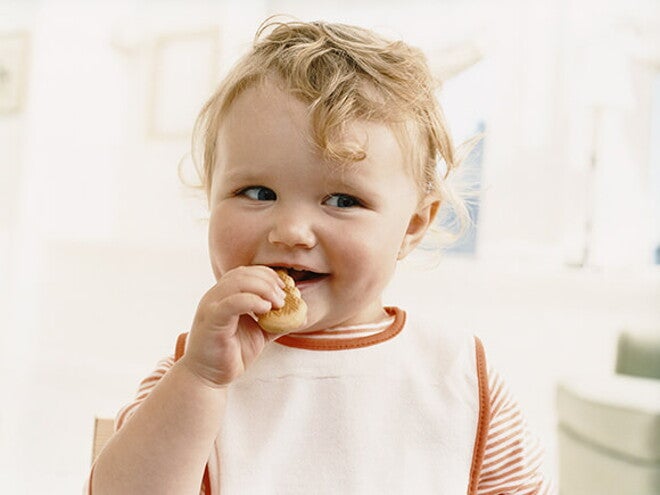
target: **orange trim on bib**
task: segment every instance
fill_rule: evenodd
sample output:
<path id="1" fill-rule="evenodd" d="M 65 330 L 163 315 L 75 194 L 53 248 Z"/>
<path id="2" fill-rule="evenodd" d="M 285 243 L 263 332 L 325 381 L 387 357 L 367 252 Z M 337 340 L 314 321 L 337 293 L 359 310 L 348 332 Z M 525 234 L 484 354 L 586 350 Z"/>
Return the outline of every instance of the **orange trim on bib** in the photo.
<path id="1" fill-rule="evenodd" d="M 285 335 L 274 340 L 279 344 L 289 347 L 311 350 L 342 350 L 366 347 L 386 341 L 396 336 L 402 329 L 404 325 L 406 315 L 404 311 L 396 307 L 385 307 L 384 309 L 390 316 L 394 316 L 395 320 L 386 329 L 379 333 L 362 337 L 348 338 L 325 338 L 321 339 L 299 336 L 292 334 Z"/>
<path id="2" fill-rule="evenodd" d="M 490 401 L 487 372 L 487 366 L 484 348 L 480 339 L 475 335 L 476 361 L 479 395 L 479 415 L 477 429 L 474 445 L 472 463 L 470 473 L 470 479 L 468 495 L 476 495 L 478 487 L 479 478 L 481 469 L 483 463 L 490 419 Z"/>
<path id="3" fill-rule="evenodd" d="M 181 333 L 177 338 L 175 349 L 175 353 L 174 358 L 176 362 L 184 355 L 185 351 L 185 347 L 187 339 L 188 333 Z"/>

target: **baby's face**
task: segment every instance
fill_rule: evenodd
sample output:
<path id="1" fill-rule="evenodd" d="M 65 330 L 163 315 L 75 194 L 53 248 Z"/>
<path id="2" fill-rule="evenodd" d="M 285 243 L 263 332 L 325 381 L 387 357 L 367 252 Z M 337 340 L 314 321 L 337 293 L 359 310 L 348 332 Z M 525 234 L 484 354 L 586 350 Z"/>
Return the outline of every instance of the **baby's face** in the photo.
<path id="1" fill-rule="evenodd" d="M 301 332 L 341 325 L 371 322 L 383 316 L 381 294 L 393 274 L 397 259 L 410 249 L 410 232 L 419 228 L 418 195 L 414 182 L 404 168 L 402 155 L 394 135 L 386 125 L 357 123 L 351 127 L 351 136 L 366 147 L 367 159 L 344 168 L 327 164 L 312 144 L 311 123 L 304 104 L 270 83 L 244 91 L 233 104 L 218 134 L 218 158 L 213 175 L 210 205 L 209 245 L 211 262 L 216 278 L 238 266 L 255 264 L 289 268 L 308 307 L 308 323 Z"/>

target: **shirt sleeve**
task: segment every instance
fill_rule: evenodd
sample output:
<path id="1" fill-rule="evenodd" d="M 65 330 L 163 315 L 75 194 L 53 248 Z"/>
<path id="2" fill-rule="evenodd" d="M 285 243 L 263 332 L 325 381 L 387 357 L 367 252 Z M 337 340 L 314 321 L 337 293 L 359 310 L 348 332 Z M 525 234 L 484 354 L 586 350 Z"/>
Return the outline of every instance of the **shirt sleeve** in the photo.
<path id="1" fill-rule="evenodd" d="M 538 439 L 531 433 L 518 405 L 499 373 L 490 367 L 488 373 L 491 412 L 483 461 L 477 487 L 477 495 L 556 495 L 557 491 L 553 483 L 541 473 L 544 454 Z"/>
<path id="2" fill-rule="evenodd" d="M 174 364 L 174 357 L 170 356 L 158 362 L 155 369 L 145 378 L 140 383 L 135 398 L 129 403 L 120 409 L 115 418 L 115 431 L 119 430 L 135 412 L 155 387 L 163 376 L 171 369 Z"/>
<path id="3" fill-rule="evenodd" d="M 134 399 L 119 410 L 115 418 L 114 425 L 115 432 L 121 429 L 149 395 L 156 386 L 160 380 L 172 367 L 175 361 L 174 356 L 170 356 L 158 362 L 154 370 L 145 378 L 140 383 Z M 83 495 L 92 495 L 91 486 L 91 481 L 93 470 L 93 465 L 83 490 Z M 204 484 L 202 484 L 200 491 L 200 495 L 207 495 Z"/>

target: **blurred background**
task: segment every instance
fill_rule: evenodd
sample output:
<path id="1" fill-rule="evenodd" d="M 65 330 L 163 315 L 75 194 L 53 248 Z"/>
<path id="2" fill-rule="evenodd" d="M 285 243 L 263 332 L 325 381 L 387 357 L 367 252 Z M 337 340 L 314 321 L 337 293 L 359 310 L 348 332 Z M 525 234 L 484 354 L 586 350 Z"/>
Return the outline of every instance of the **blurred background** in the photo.
<path id="1" fill-rule="evenodd" d="M 482 192 L 471 208 L 477 226 L 431 270 L 413 262 L 402 264 L 387 294 L 388 304 L 440 311 L 444 325 L 473 331 L 483 338 L 490 362 L 502 372 L 546 447 L 547 473 L 558 478 L 567 450 L 559 436 L 562 410 L 557 404 L 557 387 L 586 379 L 604 385 L 614 374 L 624 330 L 658 339 L 660 326 L 660 5 L 657 1 L 523 0 L 516 1 L 442 0 L 333 0 L 120 1 L 4 0 L 0 5 L 0 378 L 0 490 L 4 493 L 79 493 L 89 468 L 94 416 L 111 416 L 134 395 L 137 385 L 159 359 L 172 352 L 176 334 L 188 330 L 199 299 L 214 282 L 207 258 L 204 199 L 181 184 L 179 168 L 191 178 L 190 135 L 196 112 L 230 65 L 248 48 L 257 27 L 269 15 L 283 12 L 304 20 L 326 20 L 357 24 L 423 48 L 440 82 L 438 93 L 457 144 L 481 130 L 487 135 L 465 165 Z M 658 418 L 657 379 L 651 388 L 630 397 L 629 409 L 644 395 L 643 409 Z M 657 483 L 659 459 L 653 451 L 643 463 Z M 651 449 L 660 437 L 645 430 L 642 443 Z M 609 470 L 596 467 L 585 475 L 594 480 Z M 575 493 L 569 472 L 563 493 Z M 575 481 L 589 495 L 588 482 Z"/>

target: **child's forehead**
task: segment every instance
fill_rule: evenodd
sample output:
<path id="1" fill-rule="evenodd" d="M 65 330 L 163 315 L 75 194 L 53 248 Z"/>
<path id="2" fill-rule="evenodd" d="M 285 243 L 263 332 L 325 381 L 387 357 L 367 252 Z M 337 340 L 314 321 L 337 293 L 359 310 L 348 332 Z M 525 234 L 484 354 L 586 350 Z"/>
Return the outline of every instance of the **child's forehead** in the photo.
<path id="1" fill-rule="evenodd" d="M 264 77 L 263 79 L 253 82 L 240 90 L 229 107 L 227 113 L 229 114 L 241 113 L 251 111 L 261 113 L 269 113 L 287 111 L 303 111 L 307 114 L 307 105 L 300 99 L 296 97 L 294 91 L 286 89 L 283 82 L 280 79 L 272 77 Z"/>
<path id="2" fill-rule="evenodd" d="M 295 88 L 288 88 L 282 80 L 274 76 L 269 76 L 251 84 L 240 91 L 233 100 L 221 117 L 220 127 L 228 122 L 237 123 L 252 124 L 256 121 L 268 121 L 278 116 L 287 116 L 299 127 L 309 132 L 319 124 L 318 120 L 325 119 L 337 109 L 330 105 L 320 111 L 309 102 L 304 101 L 298 96 Z M 394 126 L 390 123 L 383 122 L 360 116 L 351 115 L 343 118 L 340 124 L 345 131 L 340 139 L 344 141 L 354 141 L 363 139 L 365 135 L 376 128 L 380 128 L 380 132 L 394 133 Z"/>
<path id="3" fill-rule="evenodd" d="M 244 89 L 234 100 L 220 122 L 212 176 L 226 182 L 230 168 L 234 177 L 277 170 L 287 173 L 291 170 L 307 170 L 321 175 L 327 184 L 348 185 L 374 181 L 380 182 L 387 177 L 398 176 L 417 181 L 410 150 L 410 142 L 399 127 L 381 122 L 355 119 L 344 123 L 341 140 L 334 136 L 327 140 L 324 148 L 315 132 L 317 124 L 309 105 L 296 97 L 276 83 L 265 81 Z M 356 152 L 357 160 L 336 160 L 329 156 L 328 147 Z M 296 165 L 307 164 L 302 168 L 296 169 Z"/>
<path id="4" fill-rule="evenodd" d="M 319 116 L 314 116 L 309 105 L 275 84 L 265 82 L 246 89 L 235 100 L 221 121 L 218 134 L 218 145 L 221 150 L 254 154 L 266 150 L 270 151 L 298 154 L 303 148 L 307 155 L 311 154 L 318 155 L 323 153 L 315 133 L 317 125 L 313 120 Z M 380 160 L 387 156 L 401 153 L 401 143 L 393 128 L 389 125 L 381 122 L 355 119 L 342 123 L 340 135 L 327 136 L 326 145 L 364 152 Z M 359 162 L 349 163 L 331 163 L 327 165 L 343 173 L 359 167 Z"/>

